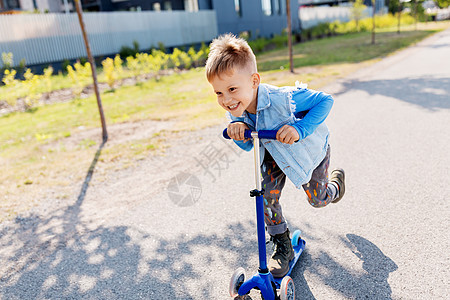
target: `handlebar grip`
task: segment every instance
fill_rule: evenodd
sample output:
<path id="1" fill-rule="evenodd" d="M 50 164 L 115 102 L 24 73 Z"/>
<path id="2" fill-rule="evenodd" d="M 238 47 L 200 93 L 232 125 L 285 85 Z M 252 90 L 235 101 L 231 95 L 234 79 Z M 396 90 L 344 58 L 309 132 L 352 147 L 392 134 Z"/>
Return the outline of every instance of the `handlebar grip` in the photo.
<path id="1" fill-rule="evenodd" d="M 223 137 L 226 139 L 231 139 L 228 134 L 227 132 L 227 128 L 226 127 L 223 131 Z"/>
<path id="2" fill-rule="evenodd" d="M 276 140 L 276 138 L 277 130 L 262 130 L 258 131 L 258 138 L 263 139 L 271 139 Z M 250 139 L 252 138 L 251 133 L 253 132 L 250 130 L 245 130 L 244 137 Z M 227 128 L 225 128 L 223 132 L 223 137 L 226 139 L 231 139 L 227 133 Z"/>
<path id="3" fill-rule="evenodd" d="M 262 130 L 258 131 L 258 137 L 261 139 L 271 139 L 276 140 L 276 137 L 278 130 Z"/>
<path id="4" fill-rule="evenodd" d="M 246 129 L 244 133 L 244 137 L 250 139 L 253 137 L 251 135 L 252 131 L 248 129 Z M 227 132 L 227 128 L 225 128 L 223 132 L 223 137 L 226 139 L 231 139 L 231 136 L 230 138 Z"/>

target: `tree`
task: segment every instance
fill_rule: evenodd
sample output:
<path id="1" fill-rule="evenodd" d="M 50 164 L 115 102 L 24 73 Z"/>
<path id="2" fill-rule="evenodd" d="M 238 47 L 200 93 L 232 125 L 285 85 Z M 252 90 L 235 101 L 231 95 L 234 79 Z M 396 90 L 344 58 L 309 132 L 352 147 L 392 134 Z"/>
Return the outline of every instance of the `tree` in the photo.
<path id="1" fill-rule="evenodd" d="M 390 0 L 388 3 L 388 12 L 392 14 L 393 15 L 397 14 L 399 11 L 401 4 L 399 0 Z"/>
<path id="2" fill-rule="evenodd" d="M 359 21 L 363 18 L 364 10 L 368 7 L 364 4 L 363 0 L 355 0 L 350 10 L 351 18 L 355 20 L 357 30 L 359 31 Z"/>
<path id="3" fill-rule="evenodd" d="M 450 6 L 450 0 L 435 0 L 435 1 L 440 8 L 448 8 L 446 7 Z"/>

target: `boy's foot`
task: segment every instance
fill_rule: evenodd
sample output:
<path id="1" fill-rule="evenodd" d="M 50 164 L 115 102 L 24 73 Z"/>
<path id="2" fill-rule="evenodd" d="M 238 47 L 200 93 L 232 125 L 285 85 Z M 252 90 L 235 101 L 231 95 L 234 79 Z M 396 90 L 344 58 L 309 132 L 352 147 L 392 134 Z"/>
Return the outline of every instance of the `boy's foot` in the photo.
<path id="1" fill-rule="evenodd" d="M 289 270 L 289 263 L 294 257 L 294 252 L 290 238 L 289 233 L 289 228 L 284 233 L 275 235 L 270 237 L 273 242 L 275 247 L 274 252 L 271 257 L 268 264 L 269 271 L 271 272 L 274 277 L 283 277 Z"/>
<path id="2" fill-rule="evenodd" d="M 343 169 L 336 169 L 331 172 L 331 176 L 330 181 L 336 183 L 338 186 L 339 191 L 338 192 L 338 197 L 331 203 L 336 203 L 341 200 L 345 193 L 345 173 Z"/>

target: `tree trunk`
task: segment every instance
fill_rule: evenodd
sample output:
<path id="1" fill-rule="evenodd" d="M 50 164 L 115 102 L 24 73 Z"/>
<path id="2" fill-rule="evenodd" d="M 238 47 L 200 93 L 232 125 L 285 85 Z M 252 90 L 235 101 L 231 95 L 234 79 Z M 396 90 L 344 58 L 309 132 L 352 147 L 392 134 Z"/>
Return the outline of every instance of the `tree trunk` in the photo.
<path id="1" fill-rule="evenodd" d="M 286 0 L 287 16 L 287 21 L 288 29 L 287 27 L 288 33 L 288 40 L 289 56 L 290 72 L 293 73 L 294 73 L 293 63 L 293 59 L 292 40 L 292 34 L 291 19 L 290 4 L 290 0 Z"/>
<path id="2" fill-rule="evenodd" d="M 375 44 L 375 17 L 376 7 L 375 3 L 376 5 L 376 0 L 372 0 L 373 10 L 373 14 L 372 19 L 373 23 L 372 34 L 372 39 L 371 43 L 374 44 Z"/>
<path id="3" fill-rule="evenodd" d="M 75 0 L 76 9 L 85 45 L 88 57 L 89 62 L 91 66 L 93 81 L 95 94 L 97 99 L 97 102 L 101 120 L 103 142 L 106 142 L 108 138 L 105 119 L 103 111 L 102 104 L 98 87 L 97 79 L 96 68 L 95 62 L 92 56 L 85 28 L 84 23 L 82 16 L 82 9 L 81 5 L 80 0 Z"/>

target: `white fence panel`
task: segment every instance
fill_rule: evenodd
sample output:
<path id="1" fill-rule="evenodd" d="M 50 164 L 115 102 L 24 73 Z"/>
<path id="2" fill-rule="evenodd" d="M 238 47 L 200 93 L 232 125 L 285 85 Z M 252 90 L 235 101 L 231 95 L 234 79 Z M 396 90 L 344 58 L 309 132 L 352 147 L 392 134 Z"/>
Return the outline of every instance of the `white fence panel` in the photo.
<path id="1" fill-rule="evenodd" d="M 87 13 L 83 14 L 92 52 L 94 56 L 108 55 L 118 53 L 123 45 L 131 47 L 135 40 L 139 43 L 141 50 L 157 47 L 160 42 L 169 47 L 211 41 L 217 34 L 217 23 L 215 11 L 206 10 L 195 12 L 175 11 L 169 12 L 129 12 Z M 24 15 L 0 15 L 0 53 L 13 53 L 14 65 L 18 65 L 21 59 L 25 58 L 27 65 L 40 64 L 85 57 L 86 53 L 77 16 L 76 13 L 70 14 L 46 14 Z"/>
<path id="2" fill-rule="evenodd" d="M 337 21 L 346 22 L 350 21 L 351 15 L 351 7 L 339 7 L 335 6 L 333 7 L 303 7 L 299 9 L 299 16 L 301 23 L 302 29 L 307 29 L 317 25 L 321 23 L 332 22 Z M 367 7 L 363 13 L 364 17 L 368 17 L 372 15 L 372 7 Z M 384 7 L 381 12 L 385 14 L 388 10 Z"/>

